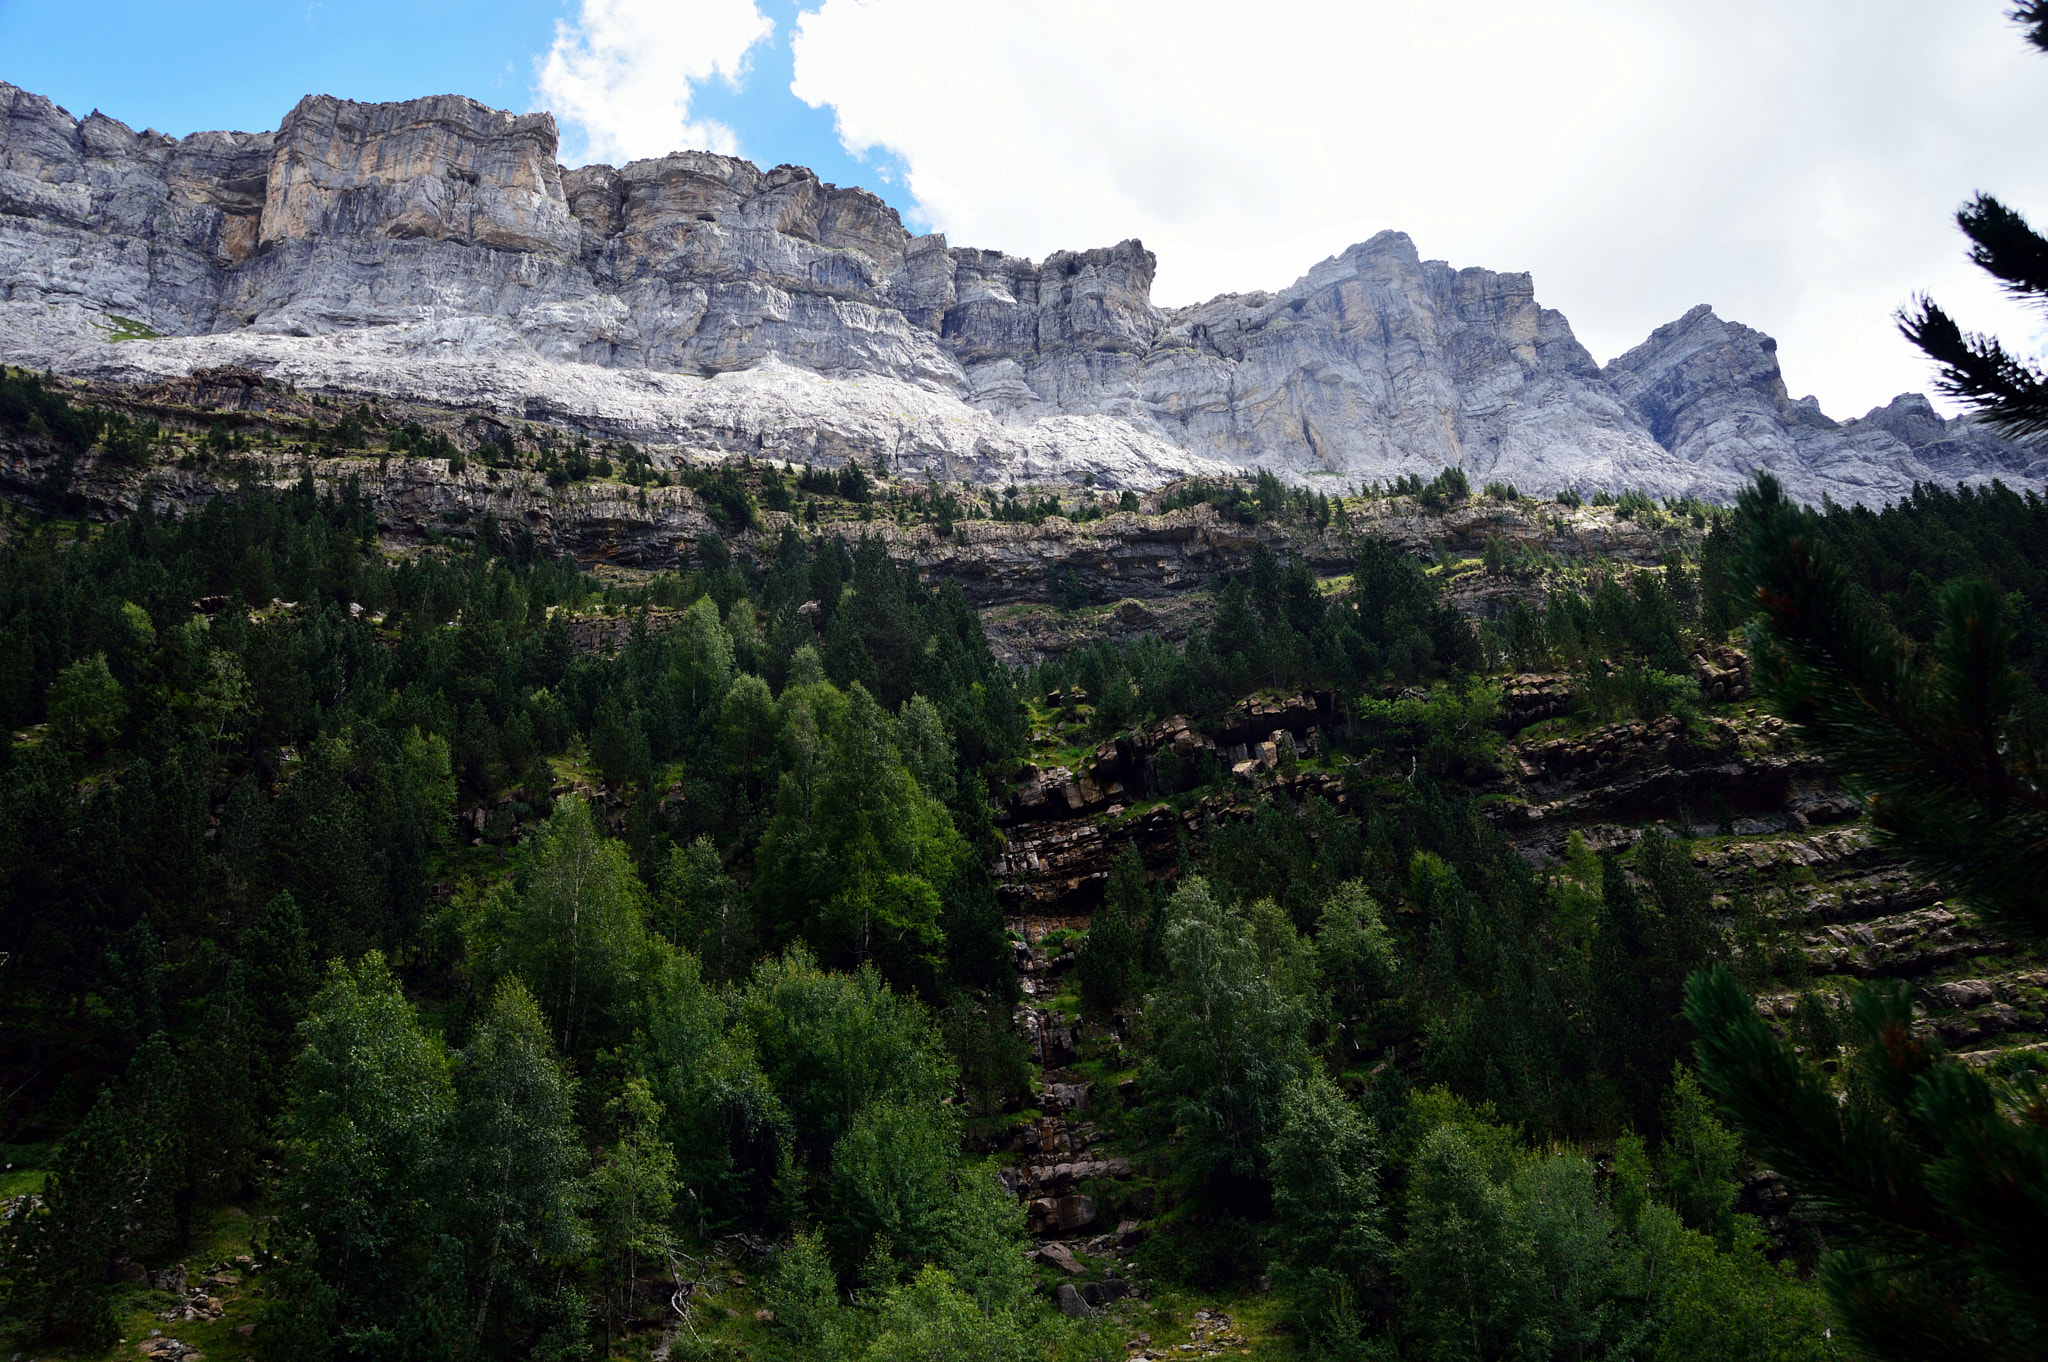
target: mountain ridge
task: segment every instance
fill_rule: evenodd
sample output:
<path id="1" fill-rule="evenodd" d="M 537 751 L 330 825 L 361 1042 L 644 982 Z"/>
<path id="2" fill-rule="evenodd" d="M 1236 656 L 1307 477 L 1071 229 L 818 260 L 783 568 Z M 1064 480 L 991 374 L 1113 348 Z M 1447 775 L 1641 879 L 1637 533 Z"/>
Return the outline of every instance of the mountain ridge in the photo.
<path id="1" fill-rule="evenodd" d="M 1700 306 L 1603 367 L 1580 345 L 1563 313 L 1539 305 L 1531 276 L 1424 260 L 1405 233 L 1386 231 L 1316 264 L 1289 287 L 1162 309 L 1149 297 L 1156 259 L 1136 239 L 1034 261 L 912 234 L 876 195 L 824 183 L 807 170 L 686 151 L 621 166 L 562 167 L 552 115 L 508 113 L 453 94 L 378 105 L 307 95 L 268 133 L 139 134 L 97 112 L 77 120 L 44 98 L 0 82 L 0 360 L 102 379 L 148 382 L 223 363 L 248 364 L 298 386 L 490 408 L 505 415 L 560 421 L 678 453 L 747 451 L 829 463 L 854 454 L 955 481 L 1080 481 L 1127 487 L 1264 466 L 1296 480 L 1374 481 L 1456 464 L 1478 481 L 1726 499 L 1763 468 L 1807 501 L 1885 502 L 1928 480 L 2048 485 L 2048 457 L 1937 413 L 1917 394 L 1843 422 L 1786 393 L 1772 339 Z"/>

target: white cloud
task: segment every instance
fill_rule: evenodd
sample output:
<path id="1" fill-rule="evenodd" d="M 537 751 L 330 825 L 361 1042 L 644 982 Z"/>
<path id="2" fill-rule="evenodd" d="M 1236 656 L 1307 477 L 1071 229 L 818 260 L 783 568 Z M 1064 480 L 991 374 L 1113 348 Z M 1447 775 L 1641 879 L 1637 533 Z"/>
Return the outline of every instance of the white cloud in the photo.
<path id="1" fill-rule="evenodd" d="M 580 128 L 587 140 L 583 160 L 621 163 L 692 146 L 737 155 L 738 143 L 733 130 L 713 120 L 693 120 L 690 115 L 691 83 L 717 78 L 736 85 L 745 75 L 748 51 L 774 29 L 752 0 L 582 0 L 575 21 L 558 21 L 553 45 L 540 64 L 537 92 L 563 122 Z"/>
<path id="2" fill-rule="evenodd" d="M 794 35 L 796 95 L 834 111 L 849 151 L 885 145 L 902 157 L 921 216 L 955 242 L 1034 256 L 1140 236 L 1161 259 L 1155 297 L 1168 304 L 1289 283 L 1318 259 L 1387 226 L 1409 231 L 1426 257 L 1535 274 L 1539 299 L 1565 311 L 1594 355 L 1605 361 L 1698 301 L 1778 336 L 1789 384 L 1843 415 L 1927 384 L 1927 366 L 1893 334 L 1889 313 L 1918 287 L 1932 290 L 1974 323 L 2024 338 L 2030 327 L 1966 265 L 1948 214 L 1979 186 L 2048 220 L 2048 172 L 2035 147 L 2048 102 L 2048 62 L 2024 47 L 1996 0 L 1929 6 L 1918 0 L 1728 0 L 1711 7 L 1684 0 L 1317 0 L 1250 8 L 1191 0 L 1057 0 L 963 6 L 938 0 L 825 0 Z"/>

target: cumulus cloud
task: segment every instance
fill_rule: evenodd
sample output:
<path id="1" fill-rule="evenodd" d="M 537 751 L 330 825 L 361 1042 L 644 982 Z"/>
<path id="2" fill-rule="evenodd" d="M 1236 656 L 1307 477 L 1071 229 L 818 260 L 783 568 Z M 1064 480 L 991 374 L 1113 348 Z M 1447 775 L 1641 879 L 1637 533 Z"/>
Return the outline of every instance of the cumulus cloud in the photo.
<path id="1" fill-rule="evenodd" d="M 1930 6 L 1919 0 L 1726 0 L 1712 7 L 1678 0 L 1309 0 L 1250 9 L 1195 0 L 1056 0 L 965 6 L 933 0 L 825 0 L 794 33 L 795 95 L 834 112 L 849 151 L 886 147 L 901 157 L 920 215 L 954 242 L 1034 255 L 1138 236 L 1160 255 L 1157 299 L 1168 304 L 1289 283 L 1317 260 L 1386 227 L 1409 231 L 1426 257 L 1534 273 L 1539 299 L 1566 312 L 1596 358 L 1607 360 L 1699 301 L 1778 336 L 1789 383 L 1845 415 L 1928 383 L 1926 365 L 1892 333 L 1889 313 L 1916 288 L 1930 288 L 1978 324 L 2024 336 L 2027 326 L 1965 263 L 1948 214 L 1980 185 L 2048 219 L 2048 178 L 2033 135 L 2048 109 L 2048 64 L 2021 44 L 1997 0 Z"/>
<path id="2" fill-rule="evenodd" d="M 575 19 L 557 22 L 554 42 L 540 64 L 537 92 L 562 121 L 581 129 L 587 142 L 583 160 L 620 163 L 691 146 L 736 155 L 739 142 L 732 129 L 715 120 L 691 118 L 691 84 L 717 78 L 736 85 L 745 75 L 749 50 L 773 31 L 773 23 L 749 0 L 582 0 Z"/>

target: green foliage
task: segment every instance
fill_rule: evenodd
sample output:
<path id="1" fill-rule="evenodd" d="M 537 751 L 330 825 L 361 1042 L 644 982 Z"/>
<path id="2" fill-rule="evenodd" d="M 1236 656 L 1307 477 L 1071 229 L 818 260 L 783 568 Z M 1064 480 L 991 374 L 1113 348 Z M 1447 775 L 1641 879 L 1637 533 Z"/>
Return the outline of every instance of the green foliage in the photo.
<path id="1" fill-rule="evenodd" d="M 427 1038 L 381 956 L 372 954 L 354 969 L 335 961 L 301 1028 L 304 1045 L 294 1068 L 292 1096 L 279 1125 L 286 1161 L 280 1240 L 290 1246 L 307 1306 L 319 1303 L 345 1347 L 376 1344 L 395 1323 L 388 1305 L 408 1293 L 421 1266 L 419 1227 L 431 1223 L 442 1198 L 435 1164 L 456 1095 L 441 1048 Z M 263 1347 L 273 1357 L 304 1337 L 292 1324 L 316 1329 L 323 1321 L 285 1319 Z"/>
<path id="2" fill-rule="evenodd" d="M 708 838 L 700 836 L 688 846 L 671 848 L 657 907 L 660 934 L 673 945 L 692 951 L 713 978 L 723 982 L 744 976 L 757 954 L 757 942 L 752 913 L 742 888 L 726 874 L 716 848 Z"/>
<path id="3" fill-rule="evenodd" d="M 1299 487 L 1289 487 L 1268 471 L 1259 468 L 1248 486 L 1236 478 L 1214 481 L 1198 478 L 1178 482 L 1161 496 L 1160 507 L 1162 514 L 1202 504 L 1213 506 L 1223 516 L 1248 524 L 1279 520 L 1296 520 L 1318 527 L 1330 522 L 1330 502 L 1322 494 Z"/>
<path id="4" fill-rule="evenodd" d="M 643 939 L 644 892 L 621 842 L 601 836 L 586 802 L 572 798 L 561 801 L 534 841 L 523 888 L 515 893 L 504 922 L 505 964 L 529 981 L 550 1015 L 558 1045 L 566 1055 L 579 1055 L 604 1042 L 625 1016 L 625 1000 L 633 990 L 635 968 Z"/>
<path id="5" fill-rule="evenodd" d="M 793 738 L 801 744 L 781 782 L 758 859 L 758 894 L 775 919 L 798 929 L 827 959 L 880 966 L 891 979 L 929 988 L 945 957 L 940 887 L 952 883 L 968 852 L 946 808 L 921 787 L 897 746 L 895 722 L 858 683 L 843 698 L 826 683 L 816 683 L 796 698 L 803 711 L 792 715 Z"/>
<path id="6" fill-rule="evenodd" d="M 454 1067 L 455 1100 L 437 1169 L 437 1212 L 444 1231 L 463 1246 L 464 1304 L 475 1303 L 477 1336 L 491 1327 L 517 1338 L 534 1331 L 547 1314 L 557 1270 L 580 1257 L 590 1240 L 579 1213 L 586 1195 L 583 1180 L 588 1162 L 572 1116 L 573 1083 L 561 1065 L 534 997 L 515 978 L 498 986 L 482 1025 Z"/>
<path id="7" fill-rule="evenodd" d="M 76 408 L 60 393 L 53 391 L 33 372 L 0 366 L 0 426 L 32 436 L 41 436 L 72 452 L 83 452 L 97 439 L 106 415 L 95 408 Z"/>
<path id="8" fill-rule="evenodd" d="M 1380 1308 L 1394 1249 L 1386 1230 L 1380 1183 L 1382 1158 L 1377 1126 L 1349 1103 L 1327 1078 L 1313 1072 L 1289 1088 L 1281 1105 L 1280 1124 L 1269 1148 L 1274 1217 L 1284 1259 L 1311 1317 L 1311 1327 L 1332 1346 L 1356 1343 L 1360 1325 Z"/>
<path id="9" fill-rule="evenodd" d="M 727 465 L 711 470 L 692 470 L 684 474 L 683 482 L 700 496 L 707 512 L 716 523 L 728 531 L 738 531 L 752 528 L 756 522 L 755 509 L 737 469 Z"/>
<path id="10" fill-rule="evenodd" d="M 1816 516 L 1786 499 L 1777 481 L 1763 474 L 1738 500 L 1747 540 L 1737 581 L 1761 611 L 1750 635 L 1759 680 L 1801 736 L 1842 771 L 1862 799 L 1873 825 L 1907 857 L 2001 926 L 2030 935 L 2048 934 L 2048 884 L 2040 848 L 2048 844 L 2048 798 L 2037 776 L 2047 763 L 2034 724 L 2035 697 L 2008 663 L 2013 634 L 1996 590 L 1980 579 L 1953 580 L 1939 592 L 1940 629 L 1924 653 L 1909 646 L 1853 589 L 1837 555 L 1817 539 Z"/>
<path id="11" fill-rule="evenodd" d="M 1971 406 L 1984 421 L 2013 439 L 2033 438 L 2048 430 L 2048 389 L 2035 366 L 2006 350 L 1997 337 L 1965 332 L 1935 301 L 1923 295 L 1897 317 L 1902 334 L 1936 362 L 1938 390 Z M 2038 304 L 2048 288 L 2048 244 L 2030 227 L 2022 215 L 1982 191 L 1956 213 L 1956 225 L 1972 243 L 1971 260 L 1998 281 L 2008 295 Z M 2021 6 L 2012 16 L 2035 26 L 2041 21 L 2033 6 Z"/>
<path id="12" fill-rule="evenodd" d="M 1422 698 L 1377 699 L 1368 697 L 1358 700 L 1355 710 L 1365 729 L 1368 743 L 1375 749 L 1412 757 L 1417 768 L 1439 776 L 1480 777 L 1498 767 L 1503 740 L 1499 730 L 1500 692 L 1496 684 L 1475 677 L 1461 686 L 1439 686 Z"/>
<path id="13" fill-rule="evenodd" d="M 1409 1233 L 1399 1257 L 1400 1274 L 1410 1293 L 1413 1321 L 1431 1356 L 1444 1359 L 1476 1359 L 1511 1355 L 1532 1314 L 1533 1245 L 1515 1233 L 1512 1204 L 1506 1190 L 1495 1182 L 1479 1152 L 1459 1128 L 1445 1124 L 1426 1135 L 1411 1164 L 1408 1197 Z"/>
<path id="14" fill-rule="evenodd" d="M 1735 1229 L 1733 1202 L 1740 1189 L 1741 1149 L 1739 1139 L 1716 1119 L 1712 1104 L 1691 1071 L 1676 1063 L 1663 1105 L 1664 1137 L 1656 1165 L 1666 1196 L 1691 1228 L 1707 1233 L 1725 1246 L 1731 1242 Z"/>
<path id="15" fill-rule="evenodd" d="M 1108 1010 L 1141 997 L 1148 975 L 1147 961 L 1157 914 L 1144 866 L 1134 847 L 1127 847 L 1112 862 L 1104 902 L 1093 915 L 1075 967 L 1084 1000 L 1091 1007 Z"/>
<path id="16" fill-rule="evenodd" d="M 155 421 L 133 421 L 117 413 L 110 413 L 104 418 L 100 439 L 107 458 L 112 462 L 133 467 L 145 465 L 153 448 L 162 437 L 161 425 Z"/>
<path id="17" fill-rule="evenodd" d="M 870 1288 L 881 1289 L 895 1280 L 873 1280 L 878 1259 L 910 1268 L 937 1258 L 942 1243 L 944 1214 L 952 1194 L 950 1177 L 957 1134 L 934 1108 L 875 1101 L 861 1108 L 831 1154 L 831 1188 L 826 1215 L 827 1236 L 842 1279 L 865 1271 Z"/>
<path id="18" fill-rule="evenodd" d="M 1289 992 L 1251 936 L 1252 923 L 1220 902 L 1203 879 L 1184 882 L 1167 904 L 1162 941 L 1168 980 L 1146 1005 L 1158 1029 L 1156 1044 L 1147 1059 L 1146 1089 L 1169 1105 L 1186 1138 L 1183 1164 L 1197 1180 L 1257 1177 L 1263 1171 L 1267 1143 L 1280 1127 L 1282 1097 L 1308 1068 L 1306 1000 Z"/>
<path id="19" fill-rule="evenodd" d="M 815 1234 L 799 1231 L 789 1246 L 778 1253 L 763 1295 L 775 1319 L 777 1333 L 798 1359 L 831 1359 L 846 1356 L 846 1346 L 857 1323 L 841 1298 L 825 1241 Z"/>
<path id="20" fill-rule="evenodd" d="M 24 1206 L 0 1232 L 0 1264 L 9 1276 L 8 1299 L 14 1309 L 35 1322 L 41 1338 L 95 1348 L 108 1347 L 119 1334 L 109 1284 L 116 1259 L 156 1254 L 178 1241 L 173 1199 L 185 1191 L 185 1139 L 190 1118 L 183 1074 L 165 1039 L 159 1034 L 138 1055 L 132 1082 L 102 1092 L 85 1119 L 61 1145 L 37 1209 Z"/>
<path id="21" fill-rule="evenodd" d="M 1414 493 L 1422 504 L 1433 509 L 1440 509 L 1470 499 L 1470 487 L 1468 475 L 1460 468 L 1447 466 L 1433 479 Z"/>
<path id="22" fill-rule="evenodd" d="M 1462 677 L 1484 661 L 1473 628 L 1443 596 L 1442 585 L 1402 550 L 1381 539 L 1361 540 L 1351 595 L 1328 600 L 1305 563 L 1280 564 L 1262 544 L 1255 547 L 1246 578 L 1229 580 L 1218 594 L 1212 628 L 1191 633 L 1186 648 L 1177 651 L 1150 635 L 1127 643 L 1102 639 L 1035 668 L 1028 681 L 1031 693 L 1042 695 L 1076 685 L 1096 699 L 1096 725 L 1105 736 L 1146 717 L 1177 713 L 1216 718 L 1255 688 L 1332 687 L 1347 696 L 1378 693 L 1379 684 Z"/>
<path id="23" fill-rule="evenodd" d="M 1423 573 L 1418 563 L 1384 539 L 1369 538 L 1361 541 L 1354 571 L 1354 592 L 1358 613 L 1358 632 L 1369 649 L 1367 671 L 1383 673 L 1393 679 L 1405 681 L 1455 674 L 1478 666 L 1478 646 L 1468 626 Z"/>
<path id="24" fill-rule="evenodd" d="M 1875 1355 L 1904 1358 L 2020 1357 L 2048 1323 L 2048 1292 L 2042 1289 L 2035 1246 L 2048 1228 L 2048 1215 L 2032 1190 L 2048 1184 L 2048 1140 L 2033 1085 L 2007 1086 L 1944 1057 L 1937 1043 L 1914 1034 L 1909 990 L 1903 983 L 1877 982 L 1860 986 L 1852 1010 L 1856 1055 L 1849 1101 L 1833 1091 L 1827 1077 L 1772 1035 L 1725 967 L 1695 975 L 1687 994 L 1687 1015 L 1698 1029 L 1699 1082 L 1719 1099 L 1757 1151 L 1797 1186 L 1809 1207 L 1840 1225 L 1821 1264 L 1821 1281 L 1852 1338 Z"/>
<path id="25" fill-rule="evenodd" d="M 889 1101 L 908 1108 L 934 1104 L 951 1089 L 953 1078 L 932 1020 L 922 1004 L 889 989 L 871 969 L 848 975 L 825 972 L 800 948 L 759 964 L 737 1001 L 737 1014 L 755 1040 L 764 1072 L 789 1111 L 800 1155 L 818 1167 L 870 1102 Z"/>
<path id="26" fill-rule="evenodd" d="M 919 1362 L 940 1358 L 965 1362 L 1024 1362 L 1042 1355 L 1028 1323 L 1010 1311 L 985 1313 L 943 1268 L 925 1267 L 912 1281 L 888 1291 L 879 1304 L 875 1338 L 862 1356 L 869 1362 Z"/>
<path id="27" fill-rule="evenodd" d="M 104 653 L 96 653 L 65 668 L 52 682 L 46 700 L 51 725 L 61 740 L 97 756 L 117 737 L 128 711 L 120 684 L 113 676 Z"/>
<path id="28" fill-rule="evenodd" d="M 1690 675 L 1676 675 L 1645 666 L 1632 664 L 1607 672 L 1592 671 L 1573 691 L 1573 706 L 1588 719 L 1602 723 L 1633 719 L 1651 722 L 1672 715 L 1688 720 L 1698 718 L 1702 701 L 1698 685 Z"/>
<path id="29" fill-rule="evenodd" d="M 1380 908 L 1359 881 L 1350 881 L 1340 886 L 1322 908 L 1315 935 L 1317 982 L 1324 1010 L 1346 1051 L 1355 1053 L 1370 1042 L 1380 1012 L 1395 996 L 1402 978 L 1402 965 L 1395 941 L 1384 923 Z"/>

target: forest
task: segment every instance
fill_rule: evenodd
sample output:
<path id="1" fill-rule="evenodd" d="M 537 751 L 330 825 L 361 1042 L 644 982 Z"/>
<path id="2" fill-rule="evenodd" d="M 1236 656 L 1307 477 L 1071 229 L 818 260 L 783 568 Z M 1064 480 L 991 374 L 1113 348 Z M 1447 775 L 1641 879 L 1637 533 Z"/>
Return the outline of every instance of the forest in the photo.
<path id="1" fill-rule="evenodd" d="M 1729 511 L 1644 509 L 1711 523 L 1659 567 L 1570 578 L 1473 624 L 1450 603 L 1441 567 L 1364 535 L 1340 590 L 1261 544 L 1184 646 L 1107 639 L 1022 673 L 998 665 L 975 609 L 851 528 L 747 531 L 771 474 L 707 491 L 730 535 L 702 534 L 682 570 L 602 578 L 486 517 L 466 536 L 394 552 L 358 488 L 251 481 L 182 517 L 151 504 L 104 524 L 12 510 L 0 557 L 0 1028 L 4 1329 L 11 1350 L 165 1352 L 166 1270 L 218 1251 L 235 1304 L 186 1330 L 214 1356 L 300 1359 L 706 1357 L 1100 1359 L 1207 1328 L 1227 1301 L 1258 1355 L 1345 1358 L 1823 1358 L 1843 1355 L 1843 1316 L 1822 1271 L 1845 1214 L 1819 1200 L 1767 1230 L 1752 1193 L 1761 1147 L 1701 1066 L 1687 983 L 1721 971 L 1757 994 L 1804 970 L 1755 905 L 1719 906 L 1680 820 L 1622 844 L 1533 861 L 1487 818 L 1486 773 L 1502 763 L 1501 676 L 1547 668 L 1579 678 L 1570 726 L 1713 717 L 1688 660 L 1746 624 L 1742 529 Z M 1063 703 L 1088 742 L 1173 714 L 1213 727 L 1245 696 L 1327 689 L 1349 721 L 1310 759 L 1344 782 L 1347 802 L 1267 800 L 1151 865 L 1126 847 L 1085 927 L 1064 935 L 1093 1117 L 1137 1172 L 1098 1197 L 1133 1210 L 1116 1292 L 1075 1309 L 1000 1171 L 1046 1107 L 1042 1058 L 1018 1030 L 1020 950 L 990 871 L 1011 783 Z M 1993 486 L 1815 517 L 1863 608 L 1910 639 L 1934 640 L 1949 583 L 1984 577 L 2031 622 L 2043 589 L 2042 499 Z M 1858 1111 L 1882 1100 L 1885 1031 L 1807 1004 L 1788 1029 L 1812 1074 Z M 1344 499 L 1282 494 L 1260 483 L 1185 498 L 1327 529 Z M 89 444 L 106 427 L 14 379 L 0 416 Z M 1983 1296 L 1985 1355 L 2028 1356 L 2023 1308 Z M 1178 810 L 1233 787 L 1212 765 L 1153 793 Z M 875 493 L 859 474 L 806 474 L 805 495 L 864 505 Z M 2043 656 L 2023 623 L 2011 654 L 2029 678 Z M 1486 574 L 1541 570 L 1490 545 Z M 1443 479 L 1399 495 L 1470 498 Z"/>

